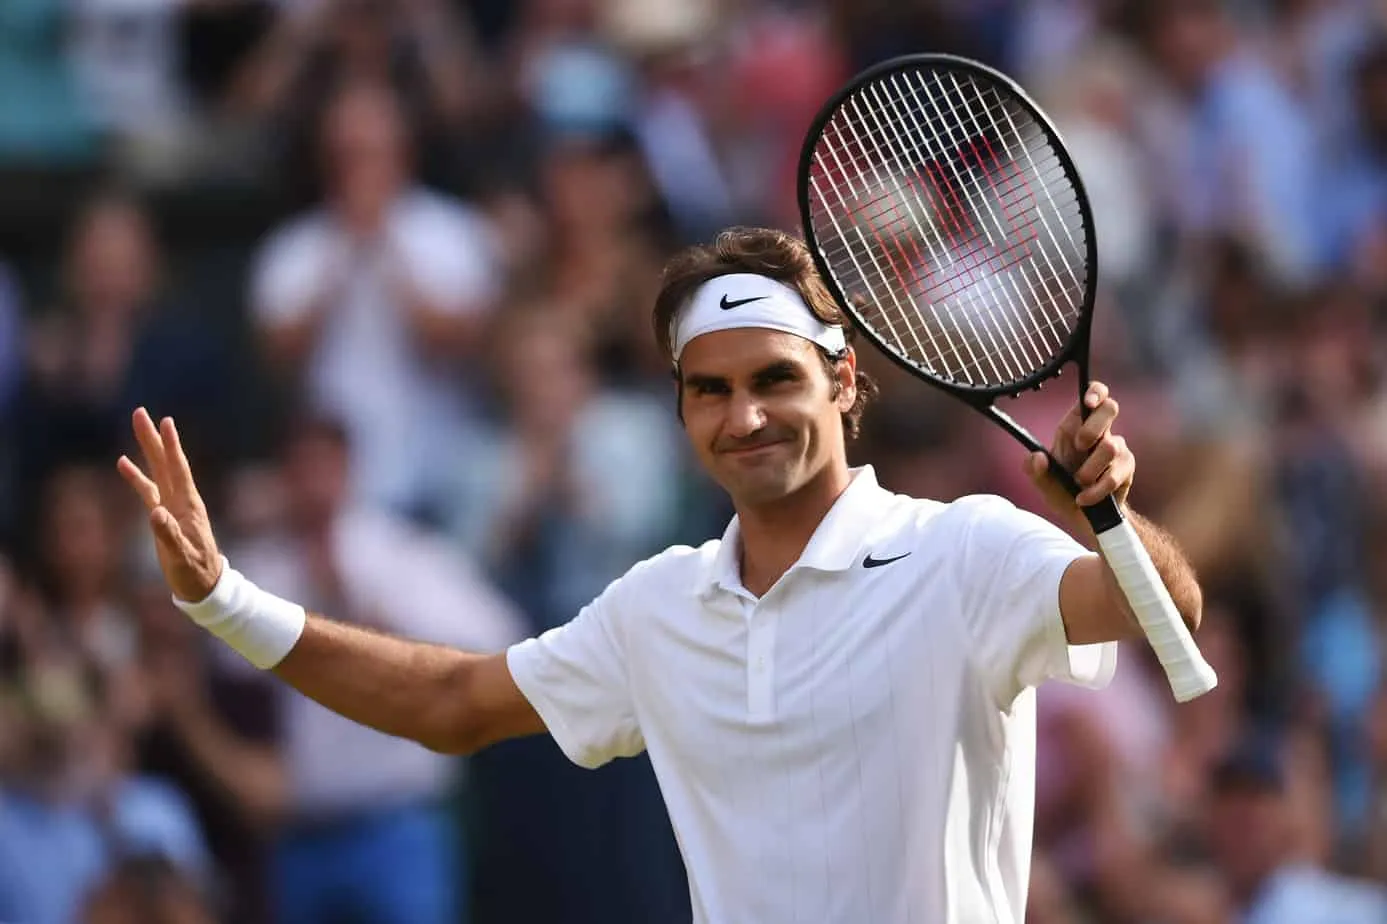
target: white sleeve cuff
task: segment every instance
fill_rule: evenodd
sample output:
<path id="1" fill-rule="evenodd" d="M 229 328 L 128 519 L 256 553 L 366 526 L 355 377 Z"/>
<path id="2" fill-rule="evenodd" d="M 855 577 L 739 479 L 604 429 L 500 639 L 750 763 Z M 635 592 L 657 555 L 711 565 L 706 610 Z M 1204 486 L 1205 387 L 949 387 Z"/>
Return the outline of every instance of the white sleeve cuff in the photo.
<path id="1" fill-rule="evenodd" d="M 1115 673 L 1117 661 L 1118 642 L 1110 642 L 1082 645 L 1071 645 L 1068 641 L 1062 615 L 1057 608 L 1054 618 L 1048 621 L 1046 636 L 1047 660 L 1049 664 L 1049 676 L 1053 679 L 1092 689 L 1102 689 L 1110 683 Z"/>
<path id="2" fill-rule="evenodd" d="M 515 683 L 544 723 L 550 735 L 570 761 L 585 769 L 595 769 L 606 762 L 583 747 L 581 736 L 565 721 L 563 709 L 546 694 L 544 685 L 539 678 L 536 658 L 541 655 L 541 641 L 532 637 L 507 648 L 506 663 Z"/>

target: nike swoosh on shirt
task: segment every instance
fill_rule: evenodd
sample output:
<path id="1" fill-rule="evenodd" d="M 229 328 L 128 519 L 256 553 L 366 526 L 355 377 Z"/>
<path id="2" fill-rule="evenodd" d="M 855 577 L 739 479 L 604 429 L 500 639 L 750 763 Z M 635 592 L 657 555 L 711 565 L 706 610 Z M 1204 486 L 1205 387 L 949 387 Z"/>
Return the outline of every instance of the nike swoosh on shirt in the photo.
<path id="1" fill-rule="evenodd" d="M 734 300 L 730 300 L 725 293 L 720 300 L 719 305 L 722 310 L 730 310 L 743 305 L 763 299 L 767 296 L 759 296 Z"/>
<path id="2" fill-rule="evenodd" d="M 864 568 L 875 568 L 895 562 L 909 556 L 912 553 L 909 552 L 889 558 L 873 558 L 870 553 L 864 560 L 863 565 Z"/>

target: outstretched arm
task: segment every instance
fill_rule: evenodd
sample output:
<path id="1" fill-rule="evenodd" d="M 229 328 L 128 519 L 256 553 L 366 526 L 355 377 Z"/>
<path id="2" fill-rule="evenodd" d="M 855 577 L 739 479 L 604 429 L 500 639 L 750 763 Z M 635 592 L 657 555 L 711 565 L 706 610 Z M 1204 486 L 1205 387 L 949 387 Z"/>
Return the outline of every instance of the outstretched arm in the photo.
<path id="1" fill-rule="evenodd" d="M 402 640 L 309 614 L 300 640 L 273 670 L 278 677 L 327 708 L 357 722 L 395 736 L 412 739 L 437 752 L 469 754 L 499 740 L 544 732 L 544 725 L 512 679 L 504 654 L 477 655 L 442 646 Z"/>
<path id="2" fill-rule="evenodd" d="M 123 455 L 116 466 L 146 506 L 160 564 L 169 589 L 195 621 L 226 641 L 259 667 L 268 668 L 300 692 L 349 719 L 443 752 L 465 753 L 502 739 L 541 732 L 545 727 L 511 677 L 504 654 L 475 655 L 443 647 L 393 638 L 306 614 L 302 608 L 261 591 L 223 561 L 172 418 L 164 418 L 157 429 L 144 408 L 134 414 L 133 425 L 149 474 Z"/>

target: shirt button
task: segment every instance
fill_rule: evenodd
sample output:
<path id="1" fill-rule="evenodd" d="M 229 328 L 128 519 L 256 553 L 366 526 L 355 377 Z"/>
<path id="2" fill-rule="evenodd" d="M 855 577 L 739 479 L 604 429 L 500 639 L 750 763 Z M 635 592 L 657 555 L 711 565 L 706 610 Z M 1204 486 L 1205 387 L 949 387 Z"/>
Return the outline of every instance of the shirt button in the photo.
<path id="1" fill-rule="evenodd" d="M 758 672 L 763 672 L 765 663 L 763 657 L 757 657 L 755 661 L 755 670 Z"/>

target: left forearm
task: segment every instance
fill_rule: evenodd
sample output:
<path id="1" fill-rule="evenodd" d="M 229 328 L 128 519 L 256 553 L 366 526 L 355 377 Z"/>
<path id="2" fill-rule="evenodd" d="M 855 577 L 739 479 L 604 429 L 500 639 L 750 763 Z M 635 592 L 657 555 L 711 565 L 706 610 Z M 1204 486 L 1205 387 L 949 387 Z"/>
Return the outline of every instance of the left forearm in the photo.
<path id="1" fill-rule="evenodd" d="M 1202 616 L 1202 592 L 1193 568 L 1170 534 L 1153 522 L 1127 508 L 1124 513 L 1146 549 L 1171 598 L 1192 633 L 1198 629 Z M 1105 564 L 1105 575 L 1113 592 L 1125 602 L 1125 598 L 1117 584 L 1116 577 Z"/>

